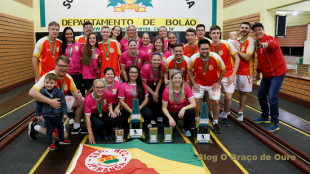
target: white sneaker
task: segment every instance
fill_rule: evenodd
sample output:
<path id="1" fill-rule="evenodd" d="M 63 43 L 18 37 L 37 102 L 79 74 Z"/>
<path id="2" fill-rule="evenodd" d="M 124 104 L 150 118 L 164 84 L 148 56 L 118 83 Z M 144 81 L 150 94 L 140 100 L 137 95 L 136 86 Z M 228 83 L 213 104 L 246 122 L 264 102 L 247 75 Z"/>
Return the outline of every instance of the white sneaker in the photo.
<path id="1" fill-rule="evenodd" d="M 152 124 L 148 124 L 147 127 L 150 128 L 152 127 Z"/>
<path id="2" fill-rule="evenodd" d="M 222 118 L 220 119 L 225 118 L 227 117 L 227 115 L 226 117 L 225 112 L 223 112 L 219 114 L 219 118 Z M 229 115 L 229 114 L 228 113 L 228 115 Z"/>
<path id="3" fill-rule="evenodd" d="M 69 126 L 70 125 L 74 124 L 74 119 L 72 118 L 70 118 L 68 124 L 69 122 Z"/>
<path id="4" fill-rule="evenodd" d="M 241 114 L 239 113 L 237 117 L 237 120 L 242 121 L 243 121 L 243 114 Z"/>
<path id="5" fill-rule="evenodd" d="M 151 124 L 154 125 L 157 123 L 153 120 L 151 120 Z"/>
<path id="6" fill-rule="evenodd" d="M 163 117 L 158 117 L 157 120 L 159 122 L 163 122 Z"/>

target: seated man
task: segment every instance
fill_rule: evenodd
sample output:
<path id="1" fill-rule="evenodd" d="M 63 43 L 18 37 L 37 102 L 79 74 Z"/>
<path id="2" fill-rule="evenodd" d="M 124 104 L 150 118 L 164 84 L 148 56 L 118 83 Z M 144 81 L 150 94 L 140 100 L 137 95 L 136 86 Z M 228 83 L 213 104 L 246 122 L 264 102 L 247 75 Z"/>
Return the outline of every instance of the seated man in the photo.
<path id="1" fill-rule="evenodd" d="M 61 89 L 66 97 L 66 101 L 68 110 L 68 112 L 72 112 L 74 109 L 75 116 L 75 120 L 71 134 L 86 134 L 88 133 L 86 129 L 80 126 L 81 118 L 83 114 L 84 110 L 84 98 L 76 87 L 73 80 L 71 76 L 67 74 L 69 66 L 69 60 L 66 56 L 62 55 L 56 59 L 55 70 L 48 72 L 51 73 L 55 73 L 57 77 L 57 82 L 56 86 Z M 58 100 L 60 99 L 51 99 L 46 97 L 40 93 L 40 89 L 44 87 L 44 83 L 45 75 L 40 78 L 40 79 L 30 90 L 28 94 L 38 101 L 49 104 L 52 108 L 58 109 L 61 107 L 61 103 Z M 36 131 L 46 135 L 46 129 L 40 126 L 35 123 L 29 122 L 29 129 L 28 133 L 31 140 L 36 139 Z M 66 96 L 69 89 L 73 96 Z M 57 140 L 57 134 L 54 130 L 55 136 L 52 137 Z M 64 135 L 67 136 L 67 132 L 65 131 Z"/>

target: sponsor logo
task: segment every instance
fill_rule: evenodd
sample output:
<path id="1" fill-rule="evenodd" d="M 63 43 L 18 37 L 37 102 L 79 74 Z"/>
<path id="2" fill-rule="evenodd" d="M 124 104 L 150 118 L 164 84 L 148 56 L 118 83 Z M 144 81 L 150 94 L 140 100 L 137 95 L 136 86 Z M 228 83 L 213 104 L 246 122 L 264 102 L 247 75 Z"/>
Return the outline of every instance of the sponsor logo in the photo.
<path id="1" fill-rule="evenodd" d="M 110 53 L 114 53 L 114 49 L 112 48 L 110 48 Z"/>
<path id="2" fill-rule="evenodd" d="M 213 70 L 213 65 L 210 65 L 209 68 L 209 70 Z"/>
<path id="3" fill-rule="evenodd" d="M 130 9 L 134 9 L 136 13 L 137 12 L 146 12 L 146 7 L 153 7 L 152 2 L 152 0 L 109 0 L 109 5 L 108 3 L 107 7 L 111 6 L 114 7 L 114 12 L 124 12 L 126 10 Z"/>
<path id="4" fill-rule="evenodd" d="M 245 84 L 243 82 L 241 85 L 241 88 L 245 88 Z"/>
<path id="5" fill-rule="evenodd" d="M 126 150 L 122 149 L 106 149 L 104 150 L 98 150 L 92 153 L 86 158 L 85 162 L 85 166 L 90 170 L 97 172 L 106 173 L 111 171 L 120 170 L 128 164 L 128 163 L 131 159 L 131 153 Z"/>

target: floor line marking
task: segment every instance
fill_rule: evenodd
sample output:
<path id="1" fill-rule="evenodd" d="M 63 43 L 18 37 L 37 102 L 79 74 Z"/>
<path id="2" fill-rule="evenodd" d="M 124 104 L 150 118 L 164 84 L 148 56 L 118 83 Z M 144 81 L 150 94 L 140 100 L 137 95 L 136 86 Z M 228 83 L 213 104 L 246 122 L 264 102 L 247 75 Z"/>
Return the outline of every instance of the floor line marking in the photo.
<path id="1" fill-rule="evenodd" d="M 49 152 L 50 150 L 47 148 L 43 154 L 34 166 L 29 173 L 29 174 L 33 174 L 41 163 L 45 158 Z M 66 125 L 69 119 L 68 117 L 64 123 L 64 125 Z M 53 140 L 53 145 L 55 142 L 55 140 Z"/>
<path id="2" fill-rule="evenodd" d="M 19 109 L 29 104 L 34 101 L 36 101 L 34 99 L 30 101 L 12 110 L 0 116 L 0 118 L 2 118 L 13 112 L 14 112 Z"/>
<path id="3" fill-rule="evenodd" d="M 189 144 L 191 144 L 190 140 L 188 139 L 180 129 L 181 128 L 177 127 L 178 132 L 179 132 L 185 141 Z M 211 172 L 206 165 L 203 160 L 199 160 L 202 162 L 204 169 L 206 173 L 207 174 L 211 174 Z M 195 147 L 194 146 L 193 144 L 192 146 L 193 148 L 195 153 L 197 156 L 198 158 L 198 154 L 199 154 Z"/>

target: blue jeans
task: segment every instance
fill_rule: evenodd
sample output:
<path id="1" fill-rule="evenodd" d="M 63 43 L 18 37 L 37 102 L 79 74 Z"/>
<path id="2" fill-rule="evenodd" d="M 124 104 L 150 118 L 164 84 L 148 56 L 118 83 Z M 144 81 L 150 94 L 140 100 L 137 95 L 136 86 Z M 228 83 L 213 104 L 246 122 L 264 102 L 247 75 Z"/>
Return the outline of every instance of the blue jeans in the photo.
<path id="1" fill-rule="evenodd" d="M 263 77 L 261 82 L 259 90 L 257 95 L 258 97 L 259 102 L 261 106 L 262 112 L 262 117 L 268 119 L 269 115 L 269 109 L 267 99 L 267 94 L 268 96 L 270 106 L 270 110 L 271 122 L 273 122 L 276 124 L 280 123 L 279 122 L 278 117 L 279 117 L 279 113 L 278 100 L 277 96 L 281 88 L 285 75 L 285 74 L 281 76 L 270 77 L 266 78 Z"/>
<path id="2" fill-rule="evenodd" d="M 62 120 L 63 117 L 61 116 L 57 116 L 55 117 L 44 117 L 44 125 L 46 129 L 46 140 L 48 145 L 52 144 L 53 142 L 53 141 L 52 137 L 54 128 L 56 128 L 58 133 L 58 136 L 61 142 L 62 141 L 64 140 L 64 126 Z"/>

